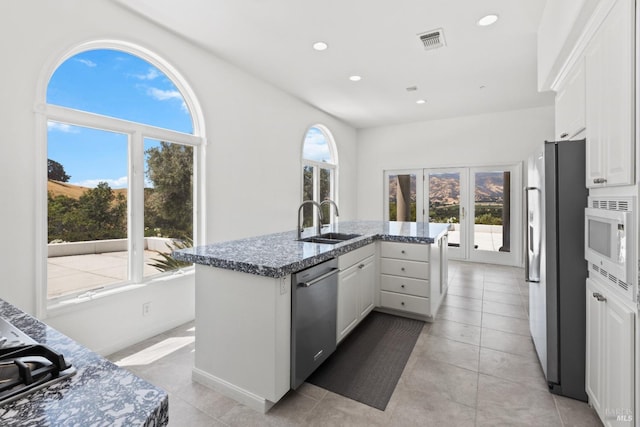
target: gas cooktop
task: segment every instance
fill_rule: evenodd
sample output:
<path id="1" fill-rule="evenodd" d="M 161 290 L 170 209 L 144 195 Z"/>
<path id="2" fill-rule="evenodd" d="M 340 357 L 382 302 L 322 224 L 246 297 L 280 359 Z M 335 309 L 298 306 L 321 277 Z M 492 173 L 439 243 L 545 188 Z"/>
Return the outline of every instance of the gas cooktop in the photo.
<path id="1" fill-rule="evenodd" d="M 35 391 L 75 374 L 75 368 L 64 359 L 63 355 L 44 345 L 39 344 L 3 318 L 0 318 L 0 405 L 13 401 Z"/>

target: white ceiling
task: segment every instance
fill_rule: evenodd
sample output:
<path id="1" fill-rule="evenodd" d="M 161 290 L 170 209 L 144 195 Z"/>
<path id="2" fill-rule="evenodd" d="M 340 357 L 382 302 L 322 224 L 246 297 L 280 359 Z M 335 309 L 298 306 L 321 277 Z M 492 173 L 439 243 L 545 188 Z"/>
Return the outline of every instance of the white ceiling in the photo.
<path id="1" fill-rule="evenodd" d="M 536 31 L 546 0 L 326 0 L 313 2 L 305 0 L 127 0 L 114 0 L 201 45 L 223 59 L 358 128 L 553 105 L 552 93 L 538 94 L 536 79 Z M 443 27 L 447 46 L 436 50 L 425 51 L 416 34 Z M 489 13 L 499 14 L 500 20 L 491 27 L 478 27 L 475 21 Z M 330 48 L 320 53 L 311 48 L 315 41 L 326 41 Z M 354 74 L 363 76 L 360 82 L 352 82 L 347 78 Z M 417 92 L 407 92 L 409 86 L 418 86 Z M 428 102 L 419 106 L 415 101 L 421 98 Z"/>

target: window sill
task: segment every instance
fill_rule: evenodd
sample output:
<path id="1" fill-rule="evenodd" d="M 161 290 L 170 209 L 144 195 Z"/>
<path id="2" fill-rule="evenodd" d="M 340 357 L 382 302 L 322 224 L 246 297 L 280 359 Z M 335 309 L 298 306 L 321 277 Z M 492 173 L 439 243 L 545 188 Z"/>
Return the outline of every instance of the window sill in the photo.
<path id="1" fill-rule="evenodd" d="M 187 277 L 195 275 L 195 268 L 192 266 L 177 271 L 156 276 L 148 279 L 141 283 L 127 283 L 119 285 L 115 285 L 101 290 L 85 292 L 75 296 L 64 297 L 48 300 L 44 319 L 86 308 L 93 303 L 97 303 L 103 299 L 117 296 L 118 295 L 151 286 L 160 285 L 164 283 L 173 281 L 179 278 Z"/>

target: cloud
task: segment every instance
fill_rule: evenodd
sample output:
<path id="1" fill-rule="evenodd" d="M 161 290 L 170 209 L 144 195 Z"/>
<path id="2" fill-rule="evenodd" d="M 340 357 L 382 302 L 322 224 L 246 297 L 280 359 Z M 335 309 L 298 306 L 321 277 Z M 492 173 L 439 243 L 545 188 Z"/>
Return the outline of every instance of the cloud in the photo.
<path id="1" fill-rule="evenodd" d="M 163 90 L 158 88 L 152 87 L 147 88 L 147 94 L 158 101 L 177 100 L 181 102 L 181 109 L 186 112 L 188 112 L 188 109 L 181 94 L 178 90 Z"/>
<path id="2" fill-rule="evenodd" d="M 303 158 L 322 162 L 331 160 L 331 156 L 328 144 L 325 135 L 320 131 L 315 128 L 311 128 L 307 134 L 304 141 Z"/>
<path id="3" fill-rule="evenodd" d="M 85 187 L 94 188 L 101 182 L 105 182 L 113 189 L 123 188 L 127 188 L 128 184 L 128 176 L 118 178 L 114 179 L 109 178 L 101 179 L 91 179 L 73 183 L 71 184 Z"/>
<path id="4" fill-rule="evenodd" d="M 91 68 L 96 67 L 97 65 L 96 63 L 92 61 L 87 59 L 75 58 L 75 61 L 79 62 Z"/>
<path id="5" fill-rule="evenodd" d="M 153 80 L 163 75 L 155 68 L 151 67 L 150 67 L 147 72 L 146 74 L 133 74 L 133 77 L 137 78 L 141 80 Z"/>
<path id="6" fill-rule="evenodd" d="M 65 133 L 79 133 L 80 131 L 77 127 L 67 124 L 58 122 L 48 121 L 47 126 L 49 131 L 57 131 Z"/>

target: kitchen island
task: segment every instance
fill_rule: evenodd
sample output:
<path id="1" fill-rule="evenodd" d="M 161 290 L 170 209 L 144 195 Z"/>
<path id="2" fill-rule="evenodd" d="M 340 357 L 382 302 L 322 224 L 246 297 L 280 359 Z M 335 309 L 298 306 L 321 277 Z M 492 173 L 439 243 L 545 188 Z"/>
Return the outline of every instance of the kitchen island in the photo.
<path id="1" fill-rule="evenodd" d="M 406 245 L 421 247 L 419 251 L 401 250 L 398 256 L 420 254 L 420 262 L 407 257 L 407 267 L 399 267 L 403 272 L 417 266 L 428 275 L 421 280 L 436 291 L 433 298 L 406 295 L 407 304 L 401 291 L 381 290 L 377 273 L 371 285 L 373 300 L 371 305 L 399 314 L 426 319 L 433 318 L 446 291 L 446 248 L 447 224 L 369 221 L 354 221 L 340 223 L 322 232 L 355 234 L 359 236 L 337 244 L 325 244 L 298 241 L 296 231 L 279 233 L 181 250 L 174 252 L 175 259 L 196 263 L 196 346 L 193 379 L 264 413 L 290 389 L 291 326 L 291 301 L 292 297 L 291 274 L 333 258 L 339 258 L 341 268 L 359 264 L 360 260 L 352 259 L 353 254 L 364 253 L 377 260 L 381 256 L 379 246 L 390 250 Z M 404 262 L 385 253 L 390 266 Z M 432 283 L 441 273 L 440 284 Z M 376 261 L 374 271 L 381 272 Z M 390 303 L 385 307 L 385 295 Z M 433 264 L 432 253 L 437 262 Z"/>
<path id="2" fill-rule="evenodd" d="M 14 401 L 0 405 L 0 425 L 25 427 L 34 426 L 162 426 L 168 425 L 168 396 L 166 392 L 135 376 L 128 371 L 117 366 L 54 329 L 41 322 L 5 301 L 0 300 L 0 316 L 39 343 L 45 345 L 62 354 L 67 362 L 72 364 L 76 371 L 74 375 L 35 391 Z"/>

